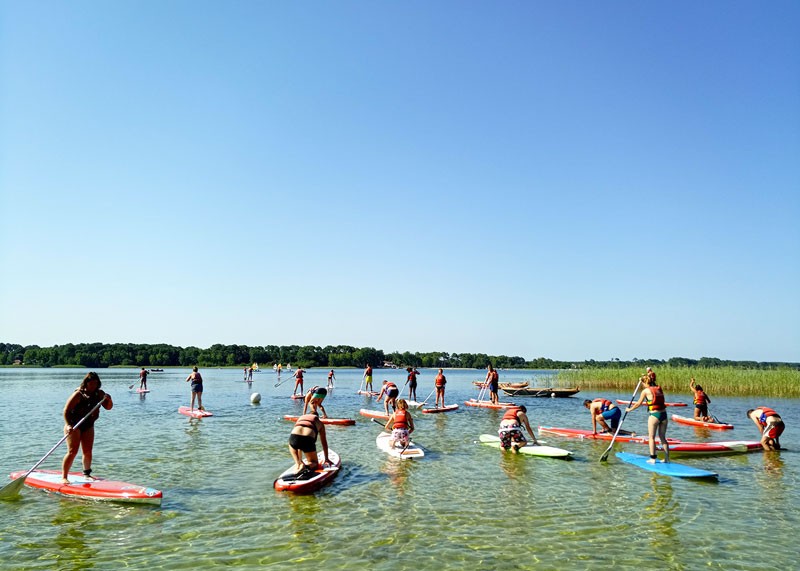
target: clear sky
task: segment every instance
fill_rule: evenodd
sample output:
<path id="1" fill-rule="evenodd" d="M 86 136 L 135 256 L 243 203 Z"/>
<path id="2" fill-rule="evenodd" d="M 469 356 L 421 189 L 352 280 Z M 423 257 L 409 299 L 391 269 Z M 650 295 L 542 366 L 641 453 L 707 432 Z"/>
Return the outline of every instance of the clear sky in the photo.
<path id="1" fill-rule="evenodd" d="M 800 361 L 800 7 L 797 1 L 626 2 L 450 1 L 8 1 L 0 1 L 0 341 L 47 346 L 72 342 L 280 345 L 351 345 L 403 351 L 477 352 L 570 360 L 697 357 L 767 361 Z"/>

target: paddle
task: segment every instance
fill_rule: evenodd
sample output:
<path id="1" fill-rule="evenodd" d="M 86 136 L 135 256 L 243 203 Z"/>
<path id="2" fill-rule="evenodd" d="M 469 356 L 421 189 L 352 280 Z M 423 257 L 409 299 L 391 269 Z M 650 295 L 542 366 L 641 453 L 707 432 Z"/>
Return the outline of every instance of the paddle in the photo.
<path id="1" fill-rule="evenodd" d="M 624 413 L 608 447 L 600 458 L 600 462 L 604 462 L 607 461 L 608 456 L 613 446 L 615 440 L 620 431 L 622 425 L 627 415 L 627 410 L 632 404 L 635 398 L 640 386 L 642 382 L 640 379 L 636 386 L 625 412 Z"/>
<path id="2" fill-rule="evenodd" d="M 386 430 L 385 427 L 385 422 L 383 422 L 375 418 L 370 418 L 370 420 L 381 426 Z"/>
<path id="3" fill-rule="evenodd" d="M 378 420 L 378 419 L 373 418 L 369 419 L 371 420 L 377 424 L 381 425 L 385 431 L 389 432 L 388 431 L 385 427 L 385 423 Z M 405 447 L 400 451 L 400 455 L 402 456 L 406 451 L 410 445 L 411 443 L 411 438 L 409 437 L 408 441 Z"/>
<path id="4" fill-rule="evenodd" d="M 435 393 L 436 389 L 435 387 L 433 390 L 419 406 L 418 408 L 420 408 L 427 403 L 427 402 L 430 398 Z"/>
<path id="5" fill-rule="evenodd" d="M 69 433 L 63 436 L 34 466 L 23 475 L 14 480 L 0 489 L 0 499 L 7 499 L 17 495 L 24 484 L 25 479 L 49 457 L 68 437 Z M 100 407 L 105 400 L 105 396 L 101 401 L 94 406 L 89 413 L 72 426 L 74 430 L 86 420 Z"/>

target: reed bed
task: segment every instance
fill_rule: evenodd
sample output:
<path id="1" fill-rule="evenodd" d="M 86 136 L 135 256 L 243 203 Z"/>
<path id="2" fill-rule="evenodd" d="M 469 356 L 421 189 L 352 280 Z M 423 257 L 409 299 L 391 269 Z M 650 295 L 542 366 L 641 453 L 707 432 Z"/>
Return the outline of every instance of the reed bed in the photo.
<path id="1" fill-rule="evenodd" d="M 654 367 L 659 384 L 668 393 L 690 393 L 689 384 L 691 377 L 711 396 L 757 396 L 783 398 L 800 398 L 800 371 L 789 369 L 766 370 L 754 369 L 738 369 L 730 367 L 708 368 L 674 367 Z M 638 367 L 616 369 L 602 368 L 588 368 L 573 370 L 563 370 L 558 373 L 558 381 L 560 386 L 578 386 L 582 389 L 610 389 L 624 392 L 633 390 L 644 370 Z"/>

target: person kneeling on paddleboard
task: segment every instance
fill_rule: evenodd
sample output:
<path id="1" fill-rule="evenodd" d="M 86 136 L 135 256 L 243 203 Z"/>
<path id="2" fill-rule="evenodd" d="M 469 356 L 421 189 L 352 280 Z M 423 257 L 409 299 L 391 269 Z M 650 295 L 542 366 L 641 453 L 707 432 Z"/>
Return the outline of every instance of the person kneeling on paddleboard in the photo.
<path id="1" fill-rule="evenodd" d="M 63 484 L 69 484 L 68 473 L 80 447 L 82 454 L 83 472 L 86 477 L 91 478 L 94 436 L 94 424 L 99 416 L 99 409 L 81 423 L 76 429 L 72 427 L 86 416 L 98 403 L 102 403 L 102 407 L 109 411 L 113 406 L 113 402 L 110 396 L 101 389 L 101 381 L 96 372 L 89 372 L 83 380 L 80 386 L 68 399 L 63 410 L 63 416 L 65 420 L 64 432 L 67 436 L 67 451 L 62 462 L 62 480 Z"/>
<path id="2" fill-rule="evenodd" d="M 616 432 L 621 418 L 621 410 L 614 404 L 610 400 L 602 398 L 597 398 L 593 400 L 585 399 L 583 404 L 591 412 L 593 434 L 597 434 L 597 423 L 599 422 L 603 429 L 603 432 Z M 606 421 L 610 421 L 610 425 Z"/>
<path id="3" fill-rule="evenodd" d="M 328 418 L 327 412 L 322 404 L 322 402 L 327 395 L 327 389 L 316 386 L 313 386 L 306 394 L 304 398 L 304 403 L 303 414 L 306 414 L 310 405 L 311 413 L 314 414 L 319 415 L 318 409 L 322 411 L 322 418 Z"/>
<path id="4" fill-rule="evenodd" d="M 316 442 L 318 435 L 322 444 L 323 458 L 322 467 L 329 463 L 328 446 L 324 424 L 320 420 L 318 414 L 305 414 L 298 418 L 289 438 L 289 448 L 295 464 L 296 473 L 292 478 L 297 479 L 305 479 L 312 476 L 315 470 L 320 467 L 316 449 Z M 303 462 L 303 454 L 308 462 Z"/>
<path id="5" fill-rule="evenodd" d="M 712 422 L 713 420 L 708 413 L 708 404 L 712 401 L 703 390 L 702 386 L 695 383 L 695 379 L 691 377 L 690 384 L 690 388 L 694 394 L 693 402 L 695 406 L 694 415 L 695 420 L 706 422 Z"/>
<path id="6" fill-rule="evenodd" d="M 505 450 L 511 449 L 516 453 L 519 449 L 527 443 L 522 428 L 523 425 L 532 437 L 535 445 L 539 444 L 535 434 L 531 427 L 526 413 L 528 409 L 523 405 L 507 408 L 502 419 L 498 432 L 501 442 L 501 447 Z"/>
<path id="7" fill-rule="evenodd" d="M 415 430 L 413 419 L 409 411 L 407 402 L 403 398 L 396 401 L 396 409 L 390 417 L 384 427 L 387 431 L 391 430 L 391 437 L 389 443 L 390 446 L 399 446 L 405 449 L 409 446 L 410 434 Z"/>
<path id="8" fill-rule="evenodd" d="M 381 390 L 377 398 L 376 402 L 380 402 L 385 396 L 384 403 L 384 408 L 387 415 L 389 414 L 389 406 L 392 406 L 393 411 L 397 411 L 397 405 L 396 400 L 399 394 L 399 390 L 395 383 L 390 382 L 384 379 Z"/>
<path id="9" fill-rule="evenodd" d="M 771 408 L 762 406 L 755 409 L 751 409 L 747 411 L 747 415 L 758 427 L 762 434 L 761 441 L 762 447 L 766 450 L 781 450 L 779 438 L 785 429 L 785 425 L 779 414 Z"/>

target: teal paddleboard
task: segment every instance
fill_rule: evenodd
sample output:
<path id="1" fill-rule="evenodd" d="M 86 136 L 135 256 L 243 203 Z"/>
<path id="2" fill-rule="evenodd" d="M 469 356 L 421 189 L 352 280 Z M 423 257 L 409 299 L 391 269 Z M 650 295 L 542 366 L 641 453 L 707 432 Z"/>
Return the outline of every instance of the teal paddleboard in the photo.
<path id="1" fill-rule="evenodd" d="M 649 471 L 668 476 L 684 478 L 717 478 L 718 474 L 708 471 L 672 462 L 666 463 L 659 461 L 655 463 L 648 463 L 649 457 L 640 455 L 622 452 L 617 452 L 616 457 L 625 462 L 639 467 Z"/>

